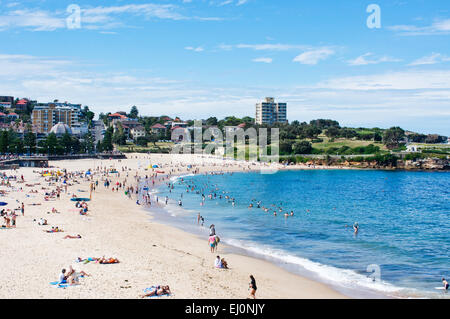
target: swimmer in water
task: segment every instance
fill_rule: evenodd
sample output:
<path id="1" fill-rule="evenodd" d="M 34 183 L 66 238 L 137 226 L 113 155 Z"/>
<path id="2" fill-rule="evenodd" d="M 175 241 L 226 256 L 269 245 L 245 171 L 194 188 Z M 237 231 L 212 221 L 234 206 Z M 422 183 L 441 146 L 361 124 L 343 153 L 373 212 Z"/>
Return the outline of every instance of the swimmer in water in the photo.
<path id="1" fill-rule="evenodd" d="M 357 222 L 355 222 L 353 226 L 354 232 L 356 234 L 357 234 L 359 230 L 359 226 Z"/>

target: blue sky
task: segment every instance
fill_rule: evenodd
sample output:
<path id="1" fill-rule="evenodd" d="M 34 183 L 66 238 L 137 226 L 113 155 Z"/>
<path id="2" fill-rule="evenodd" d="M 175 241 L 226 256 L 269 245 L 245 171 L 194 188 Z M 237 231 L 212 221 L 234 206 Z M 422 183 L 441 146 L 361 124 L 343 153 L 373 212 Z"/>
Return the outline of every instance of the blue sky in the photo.
<path id="1" fill-rule="evenodd" d="M 96 113 L 129 109 L 135 104 L 143 115 L 176 115 L 191 119 L 198 118 L 254 115 L 254 103 L 268 95 L 287 103 L 289 120 L 307 121 L 317 118 L 335 119 L 348 126 L 389 127 L 394 125 L 420 132 L 450 135 L 450 4 L 448 0 L 380 1 L 334 0 L 320 1 L 230 0 L 79 1 L 47 0 L 24 1 L 0 0 L 0 95 L 12 95 L 46 101 L 56 99 L 89 105 Z M 369 28 L 366 21 L 370 15 L 365 9 L 371 4 L 377 4 L 381 10 L 381 28 Z M 80 7 L 80 28 L 68 28 L 67 19 L 70 15 L 67 9 L 71 3 Z"/>

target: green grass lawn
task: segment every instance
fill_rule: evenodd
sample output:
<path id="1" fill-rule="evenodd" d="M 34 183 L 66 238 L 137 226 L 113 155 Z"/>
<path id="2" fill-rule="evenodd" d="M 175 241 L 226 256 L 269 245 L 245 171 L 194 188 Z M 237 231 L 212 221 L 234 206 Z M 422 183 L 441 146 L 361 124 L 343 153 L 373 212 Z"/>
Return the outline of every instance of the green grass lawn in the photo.
<path id="1" fill-rule="evenodd" d="M 317 149 L 326 149 L 334 147 L 339 148 L 343 146 L 347 146 L 351 148 L 353 148 L 363 146 L 367 146 L 371 144 L 380 147 L 381 150 L 387 150 L 387 148 L 381 143 L 380 142 L 368 141 L 357 140 L 341 138 L 337 138 L 332 142 L 331 143 L 329 138 L 325 136 L 321 136 L 320 137 L 324 141 L 320 143 L 313 143 L 312 146 Z"/>
<path id="2" fill-rule="evenodd" d="M 154 146 L 153 143 L 148 143 L 147 147 L 143 146 L 138 146 L 133 144 L 121 145 L 117 145 L 117 150 L 123 152 L 128 152 L 132 151 L 137 152 L 146 152 L 155 151 L 161 149 L 170 149 L 173 147 L 174 143 L 168 142 L 157 142 L 156 145 L 157 147 Z"/>

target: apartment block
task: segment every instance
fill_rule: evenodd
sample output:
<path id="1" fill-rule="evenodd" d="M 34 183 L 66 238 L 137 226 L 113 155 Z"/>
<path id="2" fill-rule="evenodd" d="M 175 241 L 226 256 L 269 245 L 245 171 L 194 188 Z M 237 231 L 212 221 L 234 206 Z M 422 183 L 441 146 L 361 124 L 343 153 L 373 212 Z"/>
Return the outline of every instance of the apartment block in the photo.
<path id="1" fill-rule="evenodd" d="M 263 124 L 271 125 L 275 123 L 287 123 L 287 103 L 279 103 L 275 102 L 275 99 L 271 97 L 267 97 L 264 101 L 256 104 L 256 116 L 255 118 L 256 124 L 262 125 Z"/>
<path id="2" fill-rule="evenodd" d="M 39 133 L 49 133 L 52 127 L 60 122 L 66 124 L 71 128 L 75 128 L 76 129 L 80 128 L 79 116 L 81 111 L 81 104 L 57 103 L 48 103 L 44 104 L 40 103 L 35 106 L 33 110 L 32 117 L 32 123 L 37 129 Z"/>

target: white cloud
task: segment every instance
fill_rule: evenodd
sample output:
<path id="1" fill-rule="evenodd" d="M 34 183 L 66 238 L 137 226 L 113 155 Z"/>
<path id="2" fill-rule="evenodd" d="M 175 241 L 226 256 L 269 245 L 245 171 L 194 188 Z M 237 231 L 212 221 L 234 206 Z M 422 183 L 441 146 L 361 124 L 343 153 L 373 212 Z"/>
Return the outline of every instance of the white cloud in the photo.
<path id="1" fill-rule="evenodd" d="M 266 58 L 262 57 L 260 58 L 256 58 L 252 60 L 254 62 L 265 63 L 269 64 L 273 62 L 273 59 L 271 58 Z"/>
<path id="2" fill-rule="evenodd" d="M 430 65 L 439 63 L 444 62 L 450 61 L 450 57 L 443 55 L 439 53 L 432 53 L 431 55 L 420 58 L 416 60 L 409 64 L 409 65 L 413 66 L 422 65 Z"/>
<path id="3" fill-rule="evenodd" d="M 437 20 L 428 26 L 403 25 L 397 25 L 388 27 L 388 29 L 396 32 L 400 35 L 406 36 L 429 35 L 441 35 L 450 34 L 450 19 L 443 20 Z"/>
<path id="4" fill-rule="evenodd" d="M 425 89 L 429 90 L 444 89 L 450 89 L 450 71 L 438 70 L 433 70 L 431 71 L 408 71 L 390 72 L 379 74 L 343 77 L 332 79 L 319 83 L 313 87 L 318 88 L 323 88 L 341 90 L 359 90 L 363 91 L 386 90 L 421 90 Z"/>
<path id="5" fill-rule="evenodd" d="M 347 61 L 349 65 L 356 66 L 373 64 L 377 64 L 385 62 L 400 62 L 401 60 L 387 56 L 375 57 L 371 59 L 368 58 L 375 56 L 371 53 L 367 53 L 365 54 L 360 56 L 352 60 Z"/>
<path id="6" fill-rule="evenodd" d="M 0 82 L 5 95 L 33 98 L 43 102 L 55 99 L 65 100 L 90 106 L 95 113 L 121 110 L 128 111 L 132 105 L 137 105 L 141 114 L 150 115 L 161 115 L 161 110 L 171 116 L 179 115 L 183 118 L 206 118 L 210 116 L 221 118 L 229 115 L 242 116 L 254 114 L 254 104 L 269 93 L 279 100 L 288 102 L 288 115 L 290 120 L 308 121 L 317 118 L 330 118 L 338 120 L 344 125 L 385 127 L 400 125 L 405 128 L 429 133 L 434 132 L 445 135 L 450 135 L 448 124 L 450 120 L 450 70 L 406 71 L 333 78 L 307 86 L 254 86 L 216 87 L 203 82 L 180 81 L 128 72 L 108 71 L 97 71 L 90 65 L 83 65 L 76 61 L 26 55 L 0 54 Z"/>
<path id="7" fill-rule="evenodd" d="M 196 47 L 188 46 L 184 48 L 187 50 L 197 52 L 202 52 L 205 50 L 201 47 Z"/>
<path id="8" fill-rule="evenodd" d="M 335 54 L 335 51 L 329 48 L 323 48 L 321 49 L 316 49 L 308 51 L 305 52 L 299 55 L 294 58 L 293 62 L 297 62 L 302 64 L 311 65 L 316 65 L 319 61 L 327 59 L 331 55 Z"/>
<path id="9" fill-rule="evenodd" d="M 124 14 L 142 17 L 146 19 L 183 20 L 216 21 L 222 20 L 221 18 L 211 17 L 186 16 L 179 13 L 177 5 L 167 4 L 130 4 L 119 6 L 107 6 L 89 7 L 81 8 L 81 27 L 88 29 L 107 29 L 127 26 L 122 18 Z M 0 31 L 13 28 L 25 28 L 34 31 L 53 31 L 59 29 L 66 28 L 66 20 L 69 15 L 66 11 L 48 11 L 37 9 L 24 9 L 20 10 L 15 10 L 6 12 L 0 15 Z"/>
<path id="10" fill-rule="evenodd" d="M 286 51 L 296 49 L 304 49 L 308 48 L 308 46 L 302 45 L 280 44 L 237 44 L 239 45 L 231 46 L 227 46 L 231 48 L 234 47 L 241 49 L 250 49 L 258 51 L 268 50 L 269 51 Z"/>
<path id="11" fill-rule="evenodd" d="M 249 0 L 238 0 L 237 4 L 236 5 L 238 6 L 246 4 L 248 1 Z"/>

